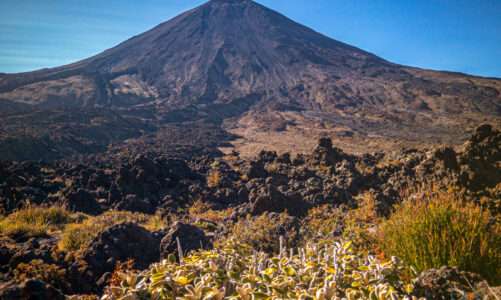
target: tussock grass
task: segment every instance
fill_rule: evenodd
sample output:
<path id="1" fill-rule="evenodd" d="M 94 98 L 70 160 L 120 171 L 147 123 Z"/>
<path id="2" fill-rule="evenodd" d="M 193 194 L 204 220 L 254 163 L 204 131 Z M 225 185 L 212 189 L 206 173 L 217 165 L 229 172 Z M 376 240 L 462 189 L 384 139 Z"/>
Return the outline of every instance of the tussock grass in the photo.
<path id="1" fill-rule="evenodd" d="M 16 236 L 33 237 L 43 236 L 53 231 L 60 230 L 67 224 L 75 221 L 79 218 L 79 214 L 74 214 L 60 207 L 51 207 L 47 208 L 41 207 L 28 207 L 12 213 L 0 221 L 0 233 L 12 237 Z"/>
<path id="2" fill-rule="evenodd" d="M 501 227 L 499 223 L 494 221 L 489 211 L 471 202 L 466 202 L 451 193 L 439 193 L 422 199 L 408 200 L 401 204 L 387 221 L 383 223 L 381 227 L 380 243 L 386 255 L 394 255 L 398 256 L 410 264 L 418 271 L 440 267 L 444 265 L 456 266 L 463 270 L 475 272 L 482 275 L 493 284 L 501 284 Z"/>

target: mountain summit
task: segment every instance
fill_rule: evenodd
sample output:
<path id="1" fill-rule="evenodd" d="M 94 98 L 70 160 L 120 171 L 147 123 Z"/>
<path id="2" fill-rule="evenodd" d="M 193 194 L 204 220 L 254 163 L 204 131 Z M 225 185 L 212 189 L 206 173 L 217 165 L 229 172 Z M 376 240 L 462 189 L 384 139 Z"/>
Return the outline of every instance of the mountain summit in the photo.
<path id="1" fill-rule="evenodd" d="M 325 37 L 280 15 L 252 1 L 244 0 L 214 0 L 179 16 L 94 57 L 63 67 L 26 74 L 7 76 L 1 87 L 2 92 L 9 92 L 36 82 L 71 78 L 75 81 L 72 86 L 73 100 L 66 97 L 59 99 L 66 105 L 70 102 L 80 105 L 134 106 L 150 103 L 180 107 L 200 103 L 228 102 L 254 93 L 275 92 L 280 88 L 297 86 L 302 77 L 312 75 L 320 69 L 326 69 L 328 76 L 343 75 L 358 65 L 375 64 L 385 65 L 384 61 L 366 52 Z M 30 103 L 42 106 L 51 101 L 52 95 L 42 93 L 31 99 Z"/>
<path id="2" fill-rule="evenodd" d="M 501 112 L 501 81 L 497 79 L 479 78 L 462 74 L 424 70 L 394 64 L 365 51 L 329 38 L 291 20 L 280 14 L 250 0 L 213 0 L 178 16 L 93 57 L 66 66 L 27 73 L 0 75 L 0 109 L 9 116 L 34 111 L 104 109 L 120 115 L 150 121 L 159 129 L 165 124 L 185 122 L 211 122 L 243 138 L 235 144 L 243 151 L 253 153 L 262 145 L 287 146 L 293 141 L 298 150 L 306 149 L 318 135 L 330 135 L 355 150 L 368 150 L 355 147 L 360 141 L 375 140 L 374 148 L 403 139 L 412 142 L 460 142 L 458 128 L 477 125 L 487 119 L 498 125 Z"/>

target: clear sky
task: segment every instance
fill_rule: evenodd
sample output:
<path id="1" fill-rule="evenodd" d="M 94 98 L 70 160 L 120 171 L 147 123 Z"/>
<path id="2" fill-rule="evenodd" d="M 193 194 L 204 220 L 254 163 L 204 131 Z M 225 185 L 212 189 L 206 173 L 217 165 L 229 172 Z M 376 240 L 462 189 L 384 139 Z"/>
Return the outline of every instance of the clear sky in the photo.
<path id="1" fill-rule="evenodd" d="M 501 0 L 352 0 L 257 0 L 262 4 L 278 11 L 293 19 L 331 37 L 371 52 L 392 62 L 425 68 L 456 71 L 485 76 L 501 77 Z M 185 10 L 203 4 L 203 0 L 11 0 L 0 0 L 0 72 L 12 73 L 62 65 L 96 54 L 177 15 Z"/>

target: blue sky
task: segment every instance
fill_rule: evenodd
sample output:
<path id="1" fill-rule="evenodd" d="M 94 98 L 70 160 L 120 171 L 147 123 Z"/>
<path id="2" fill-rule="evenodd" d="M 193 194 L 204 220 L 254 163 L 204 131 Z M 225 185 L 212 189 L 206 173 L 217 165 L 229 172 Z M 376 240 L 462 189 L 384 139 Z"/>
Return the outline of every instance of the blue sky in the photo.
<path id="1" fill-rule="evenodd" d="M 262 4 L 278 11 L 293 19 L 331 37 L 366 50 L 393 62 L 425 68 L 456 71 L 484 76 L 501 77 L 501 0 L 418 0 L 414 1 L 404 0 L 257 0 Z M 183 11 L 201 4 L 206 1 L 193 0 L 0 0 L 0 72 L 12 73 L 62 65 L 96 54 L 177 15 Z"/>

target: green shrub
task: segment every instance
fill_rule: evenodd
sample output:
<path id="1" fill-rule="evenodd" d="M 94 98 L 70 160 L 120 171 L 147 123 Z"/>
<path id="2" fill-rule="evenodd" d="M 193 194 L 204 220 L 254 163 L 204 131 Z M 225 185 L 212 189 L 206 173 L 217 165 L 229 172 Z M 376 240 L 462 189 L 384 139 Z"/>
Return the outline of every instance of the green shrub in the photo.
<path id="1" fill-rule="evenodd" d="M 46 235 L 53 231 L 60 230 L 64 227 L 65 224 L 75 221 L 79 216 L 76 214 L 72 214 L 63 208 L 57 207 L 51 207 L 47 208 L 39 207 L 28 207 L 12 213 L 0 221 L 0 233 L 10 236 L 18 236 L 33 237 Z"/>
<path id="2" fill-rule="evenodd" d="M 471 202 L 462 201 L 450 193 L 439 193 L 425 199 L 409 200 L 400 205 L 389 219 L 383 223 L 381 229 L 380 242 L 385 254 L 395 255 L 400 257 L 411 265 L 418 271 L 440 267 L 444 265 L 455 266 L 463 270 L 479 273 L 495 284 L 501 283 L 501 227 L 499 223 L 493 222 L 489 211 Z"/>

